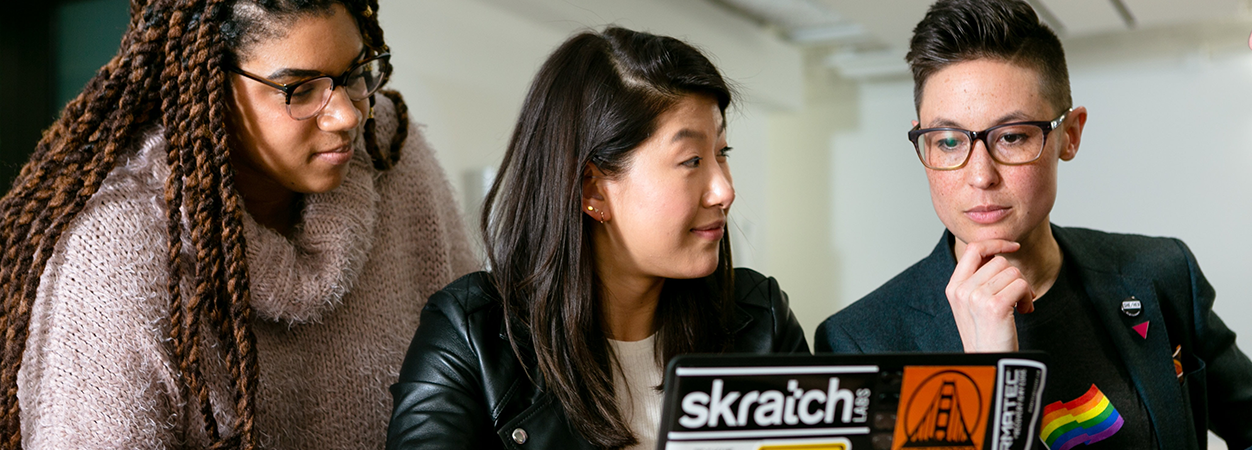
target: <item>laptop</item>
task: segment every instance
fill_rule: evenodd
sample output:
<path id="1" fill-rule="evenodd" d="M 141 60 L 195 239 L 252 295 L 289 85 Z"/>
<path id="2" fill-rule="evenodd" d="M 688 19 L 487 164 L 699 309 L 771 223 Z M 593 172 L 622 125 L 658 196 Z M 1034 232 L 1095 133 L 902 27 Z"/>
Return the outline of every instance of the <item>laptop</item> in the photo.
<path id="1" fill-rule="evenodd" d="M 1006 354 L 906 354 L 798 356 L 792 355 L 685 355 L 672 359 L 666 370 L 657 450 L 985 450 L 1026 450 L 1037 442 L 1041 398 L 1047 374 L 1046 355 L 1037 351 Z"/>

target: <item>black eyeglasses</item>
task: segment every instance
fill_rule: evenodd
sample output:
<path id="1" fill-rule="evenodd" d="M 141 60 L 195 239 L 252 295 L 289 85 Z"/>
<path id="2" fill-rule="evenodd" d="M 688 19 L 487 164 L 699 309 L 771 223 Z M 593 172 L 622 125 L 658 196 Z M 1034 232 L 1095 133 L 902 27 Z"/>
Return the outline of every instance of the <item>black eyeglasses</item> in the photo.
<path id="1" fill-rule="evenodd" d="M 230 67 L 229 70 L 284 92 L 288 114 L 295 120 L 303 120 L 316 116 L 325 108 L 337 87 L 343 86 L 352 101 L 362 101 L 375 93 L 384 82 L 386 69 L 389 65 L 390 53 L 382 53 L 354 65 L 339 76 L 323 76 L 304 80 L 289 84 L 276 83 L 258 75 L 247 72 L 237 67 Z"/>
<path id="2" fill-rule="evenodd" d="M 1052 121 L 1031 121 L 1003 124 L 977 132 L 957 128 L 945 127 L 919 129 L 917 125 L 908 134 L 908 138 L 913 144 L 920 160 L 928 168 L 934 170 L 953 170 L 961 168 L 969 161 L 975 141 L 982 140 L 993 160 L 998 163 L 1006 165 L 1021 165 L 1035 161 L 1040 157 L 1046 143 L 1047 136 L 1051 131 L 1060 127 L 1071 108 Z"/>

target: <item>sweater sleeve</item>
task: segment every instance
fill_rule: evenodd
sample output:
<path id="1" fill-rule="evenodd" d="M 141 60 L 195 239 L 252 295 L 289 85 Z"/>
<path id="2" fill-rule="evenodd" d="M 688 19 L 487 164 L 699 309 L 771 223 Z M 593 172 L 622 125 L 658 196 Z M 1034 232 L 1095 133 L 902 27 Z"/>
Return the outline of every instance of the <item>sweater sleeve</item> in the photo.
<path id="1" fill-rule="evenodd" d="M 163 341 L 167 324 L 166 243 L 157 197 L 139 198 L 112 190 L 101 190 L 66 230 L 42 274 L 17 384 L 24 449 L 158 449 L 171 445 L 177 415 L 175 387 Z"/>

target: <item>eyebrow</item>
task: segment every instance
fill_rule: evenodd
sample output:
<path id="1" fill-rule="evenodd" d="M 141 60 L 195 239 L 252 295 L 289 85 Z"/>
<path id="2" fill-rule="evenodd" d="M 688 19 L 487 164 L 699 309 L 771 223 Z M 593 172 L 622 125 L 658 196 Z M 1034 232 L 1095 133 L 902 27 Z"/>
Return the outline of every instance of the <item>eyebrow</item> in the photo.
<path id="1" fill-rule="evenodd" d="M 706 135 L 702 132 L 687 128 L 684 128 L 675 133 L 672 139 L 671 138 L 671 143 L 680 141 L 680 140 L 689 138 L 703 140 L 707 139 Z"/>
<path id="2" fill-rule="evenodd" d="M 270 79 L 291 78 L 309 78 L 327 76 L 328 74 L 317 70 L 307 69 L 283 68 L 275 71 L 266 77 Z M 369 49 L 363 46 L 362 50 L 358 53 L 353 62 L 349 67 L 364 59 Z"/>
<path id="3" fill-rule="evenodd" d="M 671 139 L 671 143 L 677 142 L 683 139 L 691 138 L 695 139 L 704 140 L 708 137 L 702 132 L 688 128 L 684 128 L 675 133 L 675 134 Z M 718 129 L 718 136 L 726 132 L 726 125 L 725 121 L 722 121 Z"/>
<path id="4" fill-rule="evenodd" d="M 323 72 L 315 70 L 307 69 L 283 68 L 268 75 L 267 78 L 271 79 L 292 78 L 308 78 L 326 76 Z"/>
<path id="5" fill-rule="evenodd" d="M 1029 116 L 1020 110 L 1002 116 L 994 122 L 997 125 L 1013 122 L 1026 121 L 1031 120 Z M 943 118 L 938 118 L 926 128 L 942 127 L 959 128 L 963 128 L 962 125 L 954 121 Z"/>

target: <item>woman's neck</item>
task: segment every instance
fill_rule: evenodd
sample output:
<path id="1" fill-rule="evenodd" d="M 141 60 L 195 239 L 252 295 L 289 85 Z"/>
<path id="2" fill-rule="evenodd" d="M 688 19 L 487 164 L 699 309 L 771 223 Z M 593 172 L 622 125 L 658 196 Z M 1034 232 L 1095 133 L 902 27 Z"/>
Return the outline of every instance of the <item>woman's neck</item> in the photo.
<path id="1" fill-rule="evenodd" d="M 655 332 L 655 314 L 664 282 L 663 278 L 613 275 L 615 271 L 606 270 L 600 274 L 601 286 L 600 298 L 609 338 L 620 341 L 637 341 L 645 339 Z"/>
<path id="2" fill-rule="evenodd" d="M 294 229 L 299 217 L 299 204 L 302 195 L 284 187 L 246 164 L 234 164 L 235 172 L 235 187 L 244 202 L 245 208 L 257 223 L 274 230 L 285 236 L 290 234 Z"/>

